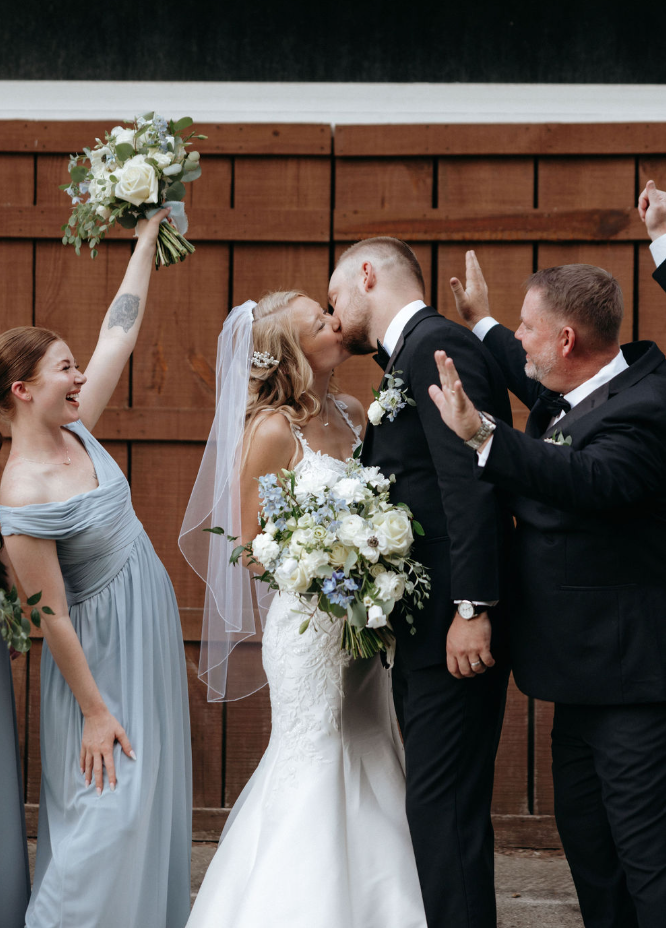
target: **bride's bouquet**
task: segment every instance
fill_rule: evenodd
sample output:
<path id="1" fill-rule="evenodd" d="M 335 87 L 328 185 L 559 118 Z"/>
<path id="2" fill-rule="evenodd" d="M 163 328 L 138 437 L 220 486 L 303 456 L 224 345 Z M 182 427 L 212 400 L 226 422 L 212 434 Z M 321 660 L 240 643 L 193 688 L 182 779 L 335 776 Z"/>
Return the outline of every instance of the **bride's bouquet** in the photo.
<path id="1" fill-rule="evenodd" d="M 261 531 L 252 542 L 235 548 L 230 558 L 235 564 L 244 554 L 250 563 L 260 564 L 265 570 L 257 579 L 267 583 L 271 588 L 297 595 L 302 602 L 300 633 L 320 621 L 321 614 L 342 620 L 341 647 L 356 657 L 370 657 L 393 646 L 394 636 L 388 620 L 398 601 L 403 603 L 406 621 L 414 628 L 414 612 L 422 609 L 431 587 L 425 567 L 409 556 L 415 533 L 423 536 L 423 530 L 406 505 L 389 502 L 390 481 L 375 467 L 364 467 L 355 459 L 350 460 L 343 476 L 325 483 L 309 475 L 284 470 L 281 475 L 270 474 L 258 479 L 262 508 L 259 520 Z M 223 535 L 222 528 L 208 530 Z"/>
<path id="2" fill-rule="evenodd" d="M 140 218 L 149 218 L 162 207 L 170 206 L 175 229 L 167 222 L 160 223 L 155 259 L 156 267 L 166 266 L 182 260 L 196 249 L 184 237 L 188 225 L 182 201 L 186 192 L 184 184 L 196 180 L 201 174 L 200 157 L 198 151 L 187 151 L 193 139 L 206 139 L 205 135 L 185 134 L 194 121 L 188 116 L 174 122 L 152 113 L 139 117 L 128 127 L 116 126 L 92 147 L 83 149 L 84 154 L 70 156 L 69 168 L 70 182 L 60 186 L 71 198 L 73 210 L 68 222 L 62 226 L 64 244 L 74 244 L 77 255 L 84 241 L 88 242 L 93 259 L 97 254 L 97 246 L 115 222 L 125 228 L 134 228 Z"/>

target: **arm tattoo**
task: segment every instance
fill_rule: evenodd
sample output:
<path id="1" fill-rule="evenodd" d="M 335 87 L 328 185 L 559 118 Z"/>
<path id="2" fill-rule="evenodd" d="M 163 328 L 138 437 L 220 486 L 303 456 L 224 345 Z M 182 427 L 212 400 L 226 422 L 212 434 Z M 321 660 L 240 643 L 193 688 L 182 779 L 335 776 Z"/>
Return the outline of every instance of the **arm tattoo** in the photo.
<path id="1" fill-rule="evenodd" d="M 121 294 L 114 302 L 109 312 L 108 327 L 109 329 L 120 325 L 127 334 L 137 319 L 140 303 L 140 298 L 132 294 Z"/>

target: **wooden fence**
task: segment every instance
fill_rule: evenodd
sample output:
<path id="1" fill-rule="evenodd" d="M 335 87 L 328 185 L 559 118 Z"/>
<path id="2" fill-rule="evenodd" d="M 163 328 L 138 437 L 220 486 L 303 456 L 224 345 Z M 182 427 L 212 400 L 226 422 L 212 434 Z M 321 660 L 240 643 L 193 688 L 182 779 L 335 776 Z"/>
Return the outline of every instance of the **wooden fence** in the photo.
<path id="1" fill-rule="evenodd" d="M 207 705 L 204 687 L 196 678 L 203 586 L 178 553 L 177 536 L 213 414 L 216 338 L 229 307 L 272 288 L 302 288 L 324 304 L 334 259 L 348 242 L 375 234 L 392 234 L 411 242 L 422 264 L 430 301 L 446 314 L 455 314 L 447 278 L 464 274 L 464 250 L 474 246 L 488 279 L 494 315 L 515 328 L 522 300 L 521 283 L 535 268 L 584 261 L 606 267 L 619 278 L 627 302 L 623 339 L 652 338 L 666 346 L 666 313 L 661 292 L 650 278 L 652 262 L 635 208 L 637 194 L 649 176 L 666 183 L 666 124 L 576 125 L 337 126 L 334 137 L 328 125 L 201 125 L 209 139 L 201 144 L 203 175 L 187 192 L 195 254 L 181 267 L 161 271 L 153 280 L 148 312 L 134 357 L 96 431 L 130 478 L 135 507 L 174 583 L 181 611 L 190 683 L 194 771 L 195 835 L 216 839 L 227 811 L 256 765 L 267 742 L 270 724 L 267 691 L 227 706 Z M 94 122 L 0 122 L 0 325 L 41 324 L 62 332 L 83 365 L 92 351 L 102 316 L 120 281 L 130 252 L 130 233 L 115 234 L 93 261 L 62 247 L 60 226 L 68 216 L 68 201 L 57 185 L 66 181 L 67 156 L 110 128 Z M 494 808 L 498 843 L 526 847 L 556 847 L 549 759 L 550 705 L 527 699 L 512 685 L 498 762 Z M 39 642 L 27 658 L 13 662 L 30 834 L 35 834 L 39 792 Z M 376 375 L 373 361 L 356 357 L 339 372 L 343 385 L 367 404 Z M 524 410 L 515 402 L 516 421 L 524 423 Z"/>

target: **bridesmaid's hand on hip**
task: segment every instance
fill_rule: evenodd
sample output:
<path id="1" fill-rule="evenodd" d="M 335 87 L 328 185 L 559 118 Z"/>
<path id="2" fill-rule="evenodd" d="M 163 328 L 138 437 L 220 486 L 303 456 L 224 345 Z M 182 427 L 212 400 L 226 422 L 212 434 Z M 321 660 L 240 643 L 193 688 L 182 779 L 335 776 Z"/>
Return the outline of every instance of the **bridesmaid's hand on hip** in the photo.
<path id="1" fill-rule="evenodd" d="M 132 759 L 137 759 L 124 729 L 113 715 L 105 707 L 84 717 L 84 723 L 80 759 L 81 772 L 85 777 L 86 786 L 90 785 L 94 776 L 97 794 L 101 795 L 103 788 L 103 771 L 106 766 L 110 789 L 114 792 L 117 781 L 113 756 L 113 749 L 116 741 L 120 742 L 123 752 Z"/>

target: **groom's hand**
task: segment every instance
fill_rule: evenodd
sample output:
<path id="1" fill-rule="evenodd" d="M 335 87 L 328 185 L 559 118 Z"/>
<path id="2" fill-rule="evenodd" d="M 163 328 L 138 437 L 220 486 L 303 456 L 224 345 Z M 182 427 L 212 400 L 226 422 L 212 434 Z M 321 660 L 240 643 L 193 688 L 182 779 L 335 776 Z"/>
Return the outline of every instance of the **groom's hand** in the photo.
<path id="1" fill-rule="evenodd" d="M 475 677 L 477 674 L 484 673 L 486 669 L 493 666 L 495 662 L 490 650 L 492 628 L 487 612 L 480 613 L 477 617 L 467 620 L 463 618 L 456 612 L 447 637 L 447 664 L 449 672 L 458 679 Z"/>
<path id="2" fill-rule="evenodd" d="M 464 322 L 469 328 L 473 328 L 481 319 L 490 315 L 488 296 L 488 288 L 474 250 L 466 251 L 466 280 L 464 289 L 459 279 L 454 277 L 450 279 L 450 284 L 459 314 Z"/>

